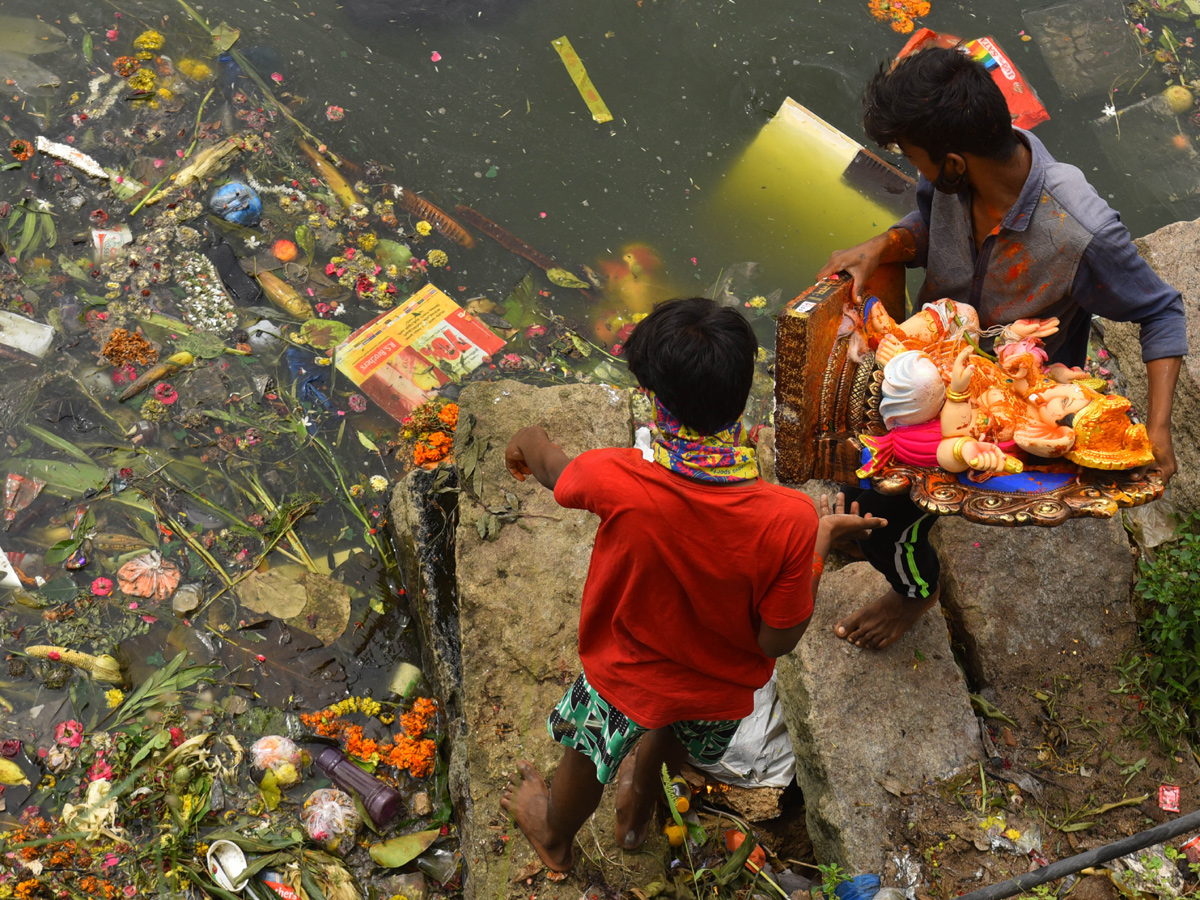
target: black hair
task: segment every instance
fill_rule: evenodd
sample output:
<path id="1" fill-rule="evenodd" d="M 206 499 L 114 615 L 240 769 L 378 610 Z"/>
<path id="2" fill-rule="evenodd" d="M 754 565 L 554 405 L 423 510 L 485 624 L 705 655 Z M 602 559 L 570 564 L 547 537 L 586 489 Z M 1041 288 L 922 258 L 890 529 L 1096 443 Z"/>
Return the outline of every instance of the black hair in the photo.
<path id="1" fill-rule="evenodd" d="M 927 151 L 932 162 L 940 164 L 948 153 L 971 153 L 981 157 L 1002 160 L 1008 159 L 1017 148 L 1018 142 L 1007 103 L 1000 89 L 984 67 L 956 48 L 935 47 L 920 51 L 899 61 L 893 69 L 885 62 L 867 85 L 864 95 L 864 128 L 868 137 L 884 148 L 903 140 Z"/>
<path id="2" fill-rule="evenodd" d="M 695 297 L 669 300 L 657 305 L 649 315 L 637 325 L 625 343 L 624 357 L 641 386 L 653 391 L 666 408 L 684 424 L 704 434 L 717 433 L 740 417 L 746 404 L 753 378 L 758 342 L 748 322 L 736 309 L 720 306 L 707 298 Z"/>

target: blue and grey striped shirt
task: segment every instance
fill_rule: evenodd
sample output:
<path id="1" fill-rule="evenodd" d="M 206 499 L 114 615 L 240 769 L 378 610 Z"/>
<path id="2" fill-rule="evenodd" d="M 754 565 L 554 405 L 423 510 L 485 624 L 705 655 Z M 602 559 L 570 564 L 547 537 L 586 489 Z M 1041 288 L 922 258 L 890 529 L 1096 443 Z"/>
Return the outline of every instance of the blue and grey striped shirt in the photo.
<path id="1" fill-rule="evenodd" d="M 1143 361 L 1187 354 L 1185 311 L 1179 291 L 1163 282 L 1138 253 L 1118 215 L 1097 193 L 1077 167 L 1054 160 L 1040 140 L 1025 130 L 1016 130 L 1032 152 L 1032 168 L 1018 199 L 996 231 L 986 237 L 977 253 L 973 236 L 970 193 L 951 195 L 939 192 L 923 176 L 918 184 L 917 209 L 895 225 L 913 233 L 918 253 L 911 265 L 927 269 L 918 305 L 945 297 L 976 306 L 983 327 L 1011 323 L 1017 319 L 1059 317 L 1059 332 L 1044 342 L 1051 361 L 1080 366 L 1085 362 L 1091 314 L 1139 324 Z"/>

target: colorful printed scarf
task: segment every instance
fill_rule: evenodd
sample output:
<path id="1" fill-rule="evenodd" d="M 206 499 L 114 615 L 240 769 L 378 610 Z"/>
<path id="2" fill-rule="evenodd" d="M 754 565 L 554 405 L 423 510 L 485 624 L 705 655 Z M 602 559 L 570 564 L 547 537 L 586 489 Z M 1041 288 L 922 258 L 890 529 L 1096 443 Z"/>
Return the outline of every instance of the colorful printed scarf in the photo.
<path id="1" fill-rule="evenodd" d="M 739 419 L 715 434 L 703 435 L 679 421 L 657 398 L 652 395 L 658 436 L 653 445 L 654 461 L 671 471 L 698 481 L 724 483 L 757 479 L 758 473 L 754 448 L 744 441 L 744 427 Z"/>

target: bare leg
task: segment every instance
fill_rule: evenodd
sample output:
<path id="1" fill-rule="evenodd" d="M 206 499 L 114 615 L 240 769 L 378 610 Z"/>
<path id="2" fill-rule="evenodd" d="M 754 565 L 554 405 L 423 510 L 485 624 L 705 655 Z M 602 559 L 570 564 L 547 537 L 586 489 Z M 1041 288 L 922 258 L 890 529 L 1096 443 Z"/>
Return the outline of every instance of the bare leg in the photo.
<path id="1" fill-rule="evenodd" d="M 905 634 L 920 617 L 937 602 L 940 595 L 940 585 L 926 599 L 906 598 L 891 589 L 876 601 L 859 609 L 846 618 L 837 623 L 834 629 L 836 635 L 860 647 L 877 650 L 881 650 L 889 646 Z"/>
<path id="2" fill-rule="evenodd" d="M 575 834 L 598 806 L 604 787 L 597 778 L 595 765 L 587 757 L 575 750 L 567 748 L 549 786 L 528 761 L 522 760 L 518 765 L 521 781 L 516 785 L 510 780 L 501 799 L 501 806 L 512 814 L 518 826 L 548 868 L 555 872 L 566 873 L 573 864 L 572 844 Z"/>
<path id="3" fill-rule="evenodd" d="M 628 851 L 641 846 L 646 839 L 656 801 L 665 798 L 661 777 L 662 764 L 666 763 L 669 773 L 678 774 L 687 757 L 687 751 L 668 728 L 660 728 L 647 733 L 623 764 L 619 773 L 615 830 L 618 844 Z"/>

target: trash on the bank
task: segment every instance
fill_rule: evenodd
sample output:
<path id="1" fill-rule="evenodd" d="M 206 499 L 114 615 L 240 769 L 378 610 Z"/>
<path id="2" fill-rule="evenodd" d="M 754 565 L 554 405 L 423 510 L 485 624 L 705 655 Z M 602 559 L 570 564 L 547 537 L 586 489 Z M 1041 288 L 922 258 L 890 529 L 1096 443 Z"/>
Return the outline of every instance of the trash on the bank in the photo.
<path id="1" fill-rule="evenodd" d="M 1021 856 L 1027 856 L 1036 851 L 1040 853 L 1042 849 L 1041 831 L 1037 824 L 1028 824 L 1023 831 L 1013 826 L 1002 813 L 997 813 L 977 823 L 982 835 L 974 841 L 977 848 L 983 850 L 1002 850 Z"/>
<path id="2" fill-rule="evenodd" d="M 269 771 L 274 774 L 276 784 L 280 787 L 288 787 L 299 783 L 302 779 L 303 753 L 293 741 L 285 737 L 277 735 L 267 735 L 257 740 L 250 748 L 251 765 L 259 771 Z"/>
<path id="3" fill-rule="evenodd" d="M 60 160 L 93 177 L 105 179 L 109 177 L 109 173 L 94 159 L 69 145 L 50 141 L 40 134 L 37 138 L 36 148 L 40 152 Z"/>
<path id="4" fill-rule="evenodd" d="M 223 185 L 214 192 L 209 201 L 209 208 L 221 218 L 239 225 L 248 226 L 256 225 L 261 219 L 263 209 L 261 200 L 253 190 L 244 184 L 235 181 Z"/>
<path id="5" fill-rule="evenodd" d="M 1200 833 L 1185 842 L 1181 848 L 1190 864 L 1200 864 Z"/>
<path id="6" fill-rule="evenodd" d="M 170 597 L 181 581 L 182 573 L 177 565 L 173 561 L 164 558 L 159 551 L 153 550 L 124 564 L 117 572 L 119 586 L 122 592 L 130 596 L 152 599 L 160 602 Z"/>
<path id="7" fill-rule="evenodd" d="M 330 853 L 340 854 L 353 847 L 355 837 L 362 825 L 362 821 L 351 796 L 342 790 L 326 788 L 314 791 L 304 802 L 301 814 L 301 819 L 308 837 Z"/>
<path id="8" fill-rule="evenodd" d="M 117 684 L 121 683 L 123 679 L 118 661 L 110 655 L 92 655 L 62 647 L 37 645 L 25 648 L 24 652 L 31 657 L 64 663 L 89 672 L 96 680 Z"/>
<path id="9" fill-rule="evenodd" d="M 389 683 L 389 690 L 394 694 L 406 699 L 414 693 L 422 676 L 421 670 L 416 666 L 408 662 L 400 662 L 393 673 Z"/>
<path id="10" fill-rule="evenodd" d="M 1180 812 L 1180 787 L 1177 785 L 1170 785 L 1164 784 L 1159 787 L 1158 803 L 1161 809 L 1168 812 Z"/>
<path id="11" fill-rule="evenodd" d="M 602 123 L 612 121 L 613 117 L 592 83 L 582 62 L 566 35 L 551 41 L 552 45 L 559 55 L 571 78 L 585 102 L 595 122 Z"/>
<path id="12" fill-rule="evenodd" d="M 736 853 L 743 845 L 747 837 L 746 833 L 739 829 L 728 829 L 724 834 L 725 848 L 731 853 Z M 760 871 L 766 862 L 765 852 L 761 846 L 756 844 L 750 852 L 745 864 L 748 869 L 755 872 Z"/>
<path id="13" fill-rule="evenodd" d="M 1131 900 L 1149 895 L 1157 896 L 1161 900 L 1170 900 L 1184 893 L 1185 883 L 1179 868 L 1165 855 L 1165 844 L 1161 843 L 1118 858 L 1107 863 L 1105 872 L 1121 894 Z"/>
<path id="14" fill-rule="evenodd" d="M 399 422 L 443 385 L 466 376 L 503 347 L 505 342 L 435 286 L 428 283 L 404 303 L 386 312 L 357 330 L 336 349 L 337 366 L 357 387 Z"/>
<path id="15" fill-rule="evenodd" d="M 897 55 L 897 61 L 930 46 L 954 48 L 961 44 L 961 51 L 985 67 L 1004 96 L 1016 127 L 1029 129 L 1051 118 L 1032 87 L 1011 60 L 989 36 L 962 43 L 958 37 L 948 34 L 940 34 L 927 28 L 922 28 L 913 35 Z"/>
<path id="16" fill-rule="evenodd" d="M 40 359 L 44 357 L 51 347 L 55 333 L 54 328 L 31 320 L 11 312 L 0 310 L 0 344 L 22 351 Z"/>
<path id="17" fill-rule="evenodd" d="M 316 758 L 316 764 L 334 784 L 345 790 L 352 790 L 358 795 L 368 815 L 377 827 L 383 827 L 397 815 L 402 805 L 402 799 L 398 791 L 356 766 L 337 749 L 331 747 L 323 750 Z"/>
<path id="18" fill-rule="evenodd" d="M 240 892 L 245 886 L 244 882 L 235 886 L 247 868 L 247 862 L 244 852 L 232 841 L 220 839 L 212 842 L 207 853 L 208 872 L 219 886 L 228 891 Z"/>

